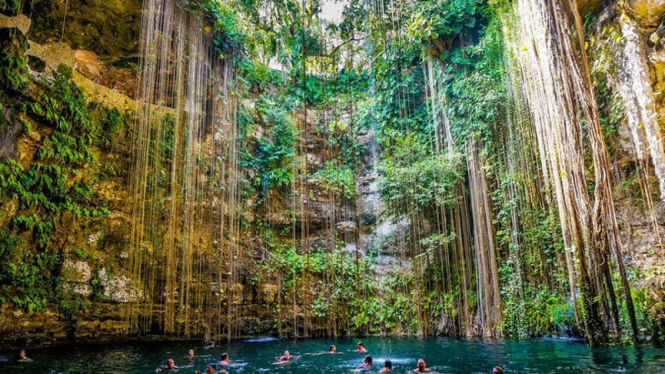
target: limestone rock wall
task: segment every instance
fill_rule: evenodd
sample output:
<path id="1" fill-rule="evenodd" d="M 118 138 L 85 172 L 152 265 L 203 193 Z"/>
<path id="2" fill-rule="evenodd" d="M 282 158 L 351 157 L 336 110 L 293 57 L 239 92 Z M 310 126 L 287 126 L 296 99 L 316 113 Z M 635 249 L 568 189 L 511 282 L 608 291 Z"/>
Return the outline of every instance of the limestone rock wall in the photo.
<path id="1" fill-rule="evenodd" d="M 636 181 L 639 166 L 634 142 L 631 138 L 631 129 L 625 119 L 620 123 L 612 140 L 614 144 L 611 155 L 615 172 L 615 198 L 625 252 L 624 259 L 632 273 L 636 289 L 646 292 L 647 298 L 654 302 L 665 299 L 665 249 L 663 245 L 663 235 L 665 228 L 665 202 L 659 193 L 659 184 L 654 171 L 653 157 L 665 157 L 661 149 L 648 145 L 645 140 L 646 182 L 650 190 L 653 209 L 651 209 Z M 639 49 L 647 66 L 645 77 L 652 90 L 655 106 L 656 130 L 665 135 L 665 39 L 665 0 L 630 0 L 611 4 L 605 8 L 596 8 L 597 20 L 590 37 L 597 37 L 604 27 L 614 27 L 620 34 L 628 31 L 621 26 L 629 22 L 629 31 L 635 30 L 640 44 Z M 622 35 L 623 39 L 618 41 L 611 38 L 604 41 L 615 54 L 621 54 L 626 35 Z M 620 94 L 621 78 L 614 75 L 610 80 L 612 88 Z M 626 59 L 621 57 L 615 59 L 619 73 L 626 68 Z M 638 101 L 626 103 L 624 99 L 623 105 L 638 106 Z M 639 132 L 643 130 L 644 122 L 638 126 Z M 640 108 L 631 107 L 626 112 Z M 655 315 L 661 313 L 654 310 Z"/>
<path id="2" fill-rule="evenodd" d="M 0 306 L 0 346 L 48 345 L 72 339 L 95 342 L 127 339 L 126 305 L 141 296 L 142 290 L 134 287 L 127 266 L 127 232 L 131 224 L 126 204 L 129 200 L 128 181 L 121 177 L 98 181 L 95 195 L 110 207 L 111 213 L 85 227 L 71 227 L 61 233 L 65 240 L 88 249 L 98 257 L 82 259 L 75 256 L 66 259 L 63 270 L 71 293 L 92 299 L 89 311 L 73 320 L 62 319 L 57 312 L 28 313 L 6 305 Z M 136 107 L 131 98 L 136 73 L 133 59 L 137 47 L 140 1 L 132 0 L 86 1 L 70 0 L 66 37 L 60 38 L 65 3 L 51 0 L 34 0 L 34 8 L 25 8 L 23 17 L 11 18 L 0 16 L 0 25 L 19 27 L 30 39 L 29 55 L 44 63 L 44 72 L 32 71 L 35 77 L 56 69 L 60 63 L 70 66 L 79 61 L 83 72 L 74 74 L 73 81 L 85 90 L 90 99 L 123 111 Z M 331 234 L 341 238 L 347 252 L 364 256 L 370 251 L 376 254 L 375 276 L 389 276 L 393 271 L 408 272 L 410 264 L 399 260 L 398 252 L 410 229 L 408 221 L 402 217 L 386 217 L 378 188 L 380 151 L 374 129 L 358 133 L 359 141 L 367 148 L 356 177 L 356 197 L 354 201 L 332 202 L 322 182 L 308 174 L 296 181 L 295 202 L 306 202 L 310 246 L 324 248 Z M 628 264 L 644 272 L 638 287 L 647 289 L 651 298 L 663 300 L 665 285 L 665 258 L 661 242 L 653 229 L 653 219 L 640 203 L 620 194 L 617 200 Z M 662 20 L 665 12 L 665 0 L 631 0 L 620 8 L 637 23 L 648 59 L 650 78 L 656 100 L 659 125 L 665 127 L 665 24 Z M 279 285 L 273 282 L 266 282 L 253 286 L 238 284 L 235 303 L 243 334 L 275 333 L 275 314 L 266 305 L 274 303 L 279 293 Z M 0 157 L 13 157 L 28 164 L 47 129 L 34 122 L 32 133 L 20 134 L 21 126 L 18 122 L 0 134 Z M 244 214 L 250 225 L 261 217 L 276 229 L 292 225 L 288 211 L 294 209 L 292 200 L 277 192 L 270 192 L 268 210 L 257 209 L 257 195 L 247 196 L 244 202 L 249 209 Z M 325 122 L 321 113 L 309 112 L 307 121 L 295 116 L 301 128 L 307 127 L 309 136 L 302 138 L 308 173 L 312 173 L 326 162 L 326 150 L 320 133 L 314 130 Z M 125 139 L 119 154 L 110 155 L 100 150 L 100 168 L 106 165 L 125 167 L 130 156 L 129 140 Z M 260 232 L 250 232 L 242 239 L 241 248 L 249 252 L 262 250 Z M 16 200 L 0 201 L 5 216 L 0 216 L 0 228 L 16 211 Z M 665 204 L 656 198 L 655 211 L 661 233 L 665 234 Z M 579 8 L 597 12 L 601 6 L 598 2 L 581 2 Z M 114 75 L 128 85 L 115 90 L 107 86 Z M 107 85 L 94 83 L 99 71 L 106 72 Z M 263 136 L 264 129 L 260 127 L 250 137 L 250 142 Z M 629 147 L 620 147 L 627 154 L 614 156 L 630 161 Z M 305 181 L 308 187 L 306 196 L 301 192 Z M 294 226 L 299 230 L 303 221 L 298 220 Z M 284 235 L 280 240 L 289 241 L 291 235 Z M 6 118 L 14 117 L 13 113 L 5 113 Z M 74 225 L 74 218 L 64 223 Z M 623 127 L 618 133 L 627 133 Z M 299 251 L 305 251 L 300 242 Z"/>

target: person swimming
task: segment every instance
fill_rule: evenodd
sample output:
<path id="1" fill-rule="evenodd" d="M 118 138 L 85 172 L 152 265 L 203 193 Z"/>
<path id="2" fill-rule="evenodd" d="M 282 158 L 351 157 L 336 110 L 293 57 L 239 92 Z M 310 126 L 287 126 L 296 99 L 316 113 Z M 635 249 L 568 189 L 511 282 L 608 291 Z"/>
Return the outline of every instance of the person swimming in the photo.
<path id="1" fill-rule="evenodd" d="M 391 360 L 390 361 L 389 359 L 385 361 L 384 366 L 381 370 L 380 373 L 392 373 L 393 371 L 393 366 Z"/>
<path id="2" fill-rule="evenodd" d="M 191 360 L 193 360 L 195 356 L 195 353 L 193 349 L 190 349 L 188 352 L 188 353 L 187 357 Z"/>
<path id="3" fill-rule="evenodd" d="M 288 350 L 287 349 L 281 357 L 280 357 L 278 361 L 281 363 L 284 363 L 289 361 L 290 359 L 291 361 L 292 356 Z"/>
<path id="4" fill-rule="evenodd" d="M 207 364 L 205 373 L 208 374 L 215 374 L 216 372 L 216 365 L 214 364 Z"/>
<path id="5" fill-rule="evenodd" d="M 222 353 L 220 359 L 219 365 L 223 365 L 226 366 L 230 365 L 229 359 L 229 355 L 226 353 Z"/>
<path id="6" fill-rule="evenodd" d="M 24 349 L 23 349 L 19 352 L 19 356 L 18 361 L 21 362 L 32 362 L 33 360 L 27 357 L 27 351 Z"/>
<path id="7" fill-rule="evenodd" d="M 362 342 L 358 342 L 357 345 L 357 349 L 353 352 L 358 352 L 363 353 L 367 352 L 367 350 Z"/>
<path id="8" fill-rule="evenodd" d="M 192 368 L 193 366 L 194 365 L 182 366 L 178 366 L 176 365 L 174 360 L 172 359 L 167 359 L 166 364 L 161 366 L 156 369 L 156 372 L 161 372 L 165 370 L 173 372 L 176 372 L 184 368 Z"/>
<path id="9" fill-rule="evenodd" d="M 283 355 L 276 359 L 277 360 L 271 364 L 276 365 L 286 364 L 290 363 L 292 359 L 295 359 L 300 357 L 301 356 L 297 356 L 291 355 L 289 351 L 285 351 Z"/>
<path id="10" fill-rule="evenodd" d="M 423 359 L 419 359 L 417 362 L 417 366 L 414 372 L 419 372 L 417 373 L 424 372 L 430 372 L 430 370 L 426 368 L 426 365 L 424 360 Z"/>
<path id="11" fill-rule="evenodd" d="M 337 349 L 335 345 L 330 345 L 327 351 L 316 352 L 312 353 L 306 353 L 303 355 L 308 356 L 314 356 L 330 354 L 343 354 L 343 352 L 337 352 Z"/>
<path id="12" fill-rule="evenodd" d="M 372 355 L 366 355 L 364 359 L 362 364 L 358 367 L 361 369 L 372 369 L 373 367 L 373 360 L 371 356 Z"/>
<path id="13" fill-rule="evenodd" d="M 495 366 L 492 370 L 492 374 L 503 374 L 503 371 L 502 367 L 498 366 Z"/>
<path id="14" fill-rule="evenodd" d="M 165 368 L 167 370 L 175 370 L 180 368 L 176 365 L 174 360 L 172 359 L 167 359 L 166 365 Z"/>

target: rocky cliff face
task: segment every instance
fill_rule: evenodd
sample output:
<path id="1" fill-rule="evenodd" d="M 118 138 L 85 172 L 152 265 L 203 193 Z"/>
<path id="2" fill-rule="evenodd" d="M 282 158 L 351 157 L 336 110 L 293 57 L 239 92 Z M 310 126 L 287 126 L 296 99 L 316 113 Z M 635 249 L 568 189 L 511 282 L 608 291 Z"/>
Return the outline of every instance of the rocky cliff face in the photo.
<path id="1" fill-rule="evenodd" d="M 135 57 L 138 51 L 138 42 L 140 30 L 141 0 L 71 0 L 66 2 L 43 0 L 27 1 L 21 12 L 32 20 L 32 27 L 27 35 L 30 40 L 40 44 L 67 43 L 72 49 L 89 51 L 105 58 L 117 59 Z"/>
<path id="2" fill-rule="evenodd" d="M 643 132 L 649 121 L 653 121 L 654 130 L 662 133 L 665 128 L 665 104 L 663 94 L 665 71 L 662 37 L 665 33 L 663 18 L 665 11 L 665 1 L 635 1 L 620 2 L 616 7 L 596 8 L 596 21 L 591 28 L 592 32 L 586 36 L 612 56 L 616 71 L 606 73 L 611 90 L 622 99 L 621 110 L 625 115 L 624 120 L 619 123 L 614 134 L 610 140 L 613 163 L 618 215 L 621 222 L 622 238 L 627 251 L 625 259 L 634 272 L 637 287 L 646 291 L 650 300 L 659 301 L 665 298 L 663 250 L 662 234 L 665 222 L 665 203 L 659 193 L 659 181 L 656 175 L 658 169 L 653 162 L 661 162 L 663 156 L 662 149 L 650 142 Z M 645 184 L 650 192 L 640 191 L 636 181 L 640 170 L 646 170 Z M 594 69 L 600 66 L 602 59 L 592 55 L 591 64 L 595 64 Z M 655 313 L 662 316 L 662 307 L 657 305 Z M 642 199 L 641 196 L 650 195 L 650 199 Z M 621 35 L 618 39 L 607 35 Z M 594 7 L 583 2 L 581 6 Z M 631 127 L 631 121 L 636 123 L 637 127 Z M 631 74 L 633 78 L 632 84 L 628 78 Z M 636 99 L 631 99 L 630 95 L 636 95 Z M 637 136 L 635 131 L 643 134 Z"/>
<path id="3" fill-rule="evenodd" d="M 69 215 L 60 222 L 57 235 L 66 255 L 61 267 L 64 292 L 89 303 L 85 309 L 66 319 L 57 311 L 27 312 L 3 302 L 0 312 L 0 345 L 51 344 L 71 339 L 96 342 L 125 339 L 128 329 L 126 318 L 128 304 L 140 297 L 142 290 L 133 286 L 127 262 L 128 239 L 131 222 L 127 204 L 130 199 L 127 176 L 131 154 L 131 120 L 127 120 L 125 129 L 111 148 L 96 148 L 97 162 L 82 168 L 81 174 L 101 176 L 95 180 L 93 199 L 109 208 L 109 214 L 85 221 Z M 62 2 L 37 0 L 19 17 L 0 16 L 0 28 L 16 27 L 29 39 L 30 75 L 34 80 L 45 79 L 61 65 L 74 67 L 77 62 L 81 72 L 73 74 L 72 81 L 85 91 L 87 100 L 124 113 L 136 108 L 132 99 L 136 78 L 136 59 L 140 2 L 132 0 L 90 1 L 71 1 L 66 16 Z M 385 217 L 378 187 L 380 151 L 374 129 L 357 134 L 366 152 L 356 176 L 356 195 L 352 201 L 332 202 L 323 182 L 308 174 L 296 184 L 295 200 L 307 206 L 308 242 L 312 248 L 324 248 L 331 233 L 342 240 L 345 251 L 363 257 L 372 253 L 376 278 L 389 276 L 395 272 L 409 272 L 409 263 L 400 260 L 399 249 L 410 231 L 408 221 L 403 217 Z M 646 290 L 652 300 L 665 300 L 665 261 L 661 239 L 654 229 L 654 217 L 661 233 L 665 233 L 665 203 L 654 198 L 655 218 L 632 193 L 619 193 L 617 197 L 624 240 L 630 267 L 641 272 L 637 286 Z M 661 131 L 665 125 L 665 97 L 661 94 L 665 88 L 665 2 L 661 0 L 631 0 L 618 8 L 636 24 L 643 45 Z M 37 118 L 13 112 L 10 106 L 3 106 L 4 118 L 15 119 L 0 128 L 0 159 L 10 157 L 26 167 L 34 161 L 36 151 L 44 146 L 44 139 L 54 130 Z M 236 303 L 243 334 L 275 333 L 274 312 L 264 306 L 274 303 L 280 292 L 280 284 L 265 282 L 257 286 L 237 285 Z M 291 201 L 273 190 L 269 195 L 268 209 L 258 209 L 256 195 L 246 197 L 246 219 L 251 225 L 261 220 L 276 228 L 286 228 L 292 224 L 289 211 L 293 208 Z M 307 121 L 294 115 L 301 128 L 308 128 L 310 136 L 303 139 L 308 170 L 317 170 L 326 160 L 324 143 L 316 129 L 324 124 L 320 113 L 309 113 Z M 628 127 L 619 127 L 613 158 L 617 164 L 631 170 L 635 167 Z M 6 227 L 10 219 L 19 214 L 18 201 L 12 197 L 2 197 L 0 201 L 0 228 Z M 262 240 L 259 231 L 242 238 L 241 248 L 254 251 Z M 580 8 L 600 13 L 599 4 L 582 2 Z M 259 140 L 265 131 L 260 126 L 248 142 Z M 26 89 L 28 96 L 40 90 L 32 83 Z M 301 194 L 303 181 L 307 182 L 307 196 Z M 665 305 L 655 311 L 665 317 Z M 100 84 L 96 84 L 100 71 L 105 76 Z M 289 241 L 291 235 L 284 235 L 278 240 Z M 652 175 L 649 183 L 654 186 L 658 183 Z M 302 313 L 295 305 L 292 314 Z M 30 131 L 25 130 L 25 123 L 30 123 Z"/>

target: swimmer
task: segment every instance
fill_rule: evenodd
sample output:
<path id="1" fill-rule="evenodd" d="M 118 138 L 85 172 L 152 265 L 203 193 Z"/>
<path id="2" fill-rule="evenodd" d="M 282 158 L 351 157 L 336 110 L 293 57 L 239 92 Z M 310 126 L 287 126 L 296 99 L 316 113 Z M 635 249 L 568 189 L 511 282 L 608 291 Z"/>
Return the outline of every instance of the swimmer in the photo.
<path id="1" fill-rule="evenodd" d="M 27 357 L 27 351 L 24 349 L 23 349 L 19 352 L 19 356 L 18 361 L 21 362 L 32 362 L 33 360 Z"/>
<path id="2" fill-rule="evenodd" d="M 187 356 L 190 360 L 194 359 L 195 355 L 195 353 L 193 349 L 190 349 L 188 353 L 188 356 Z"/>
<path id="3" fill-rule="evenodd" d="M 362 364 L 358 367 L 361 369 L 372 369 L 373 365 L 373 361 L 371 356 L 370 355 L 366 355 L 364 359 Z"/>
<path id="4" fill-rule="evenodd" d="M 221 354 L 221 358 L 219 364 L 219 365 L 223 365 L 226 366 L 230 365 L 229 359 L 229 355 L 227 353 L 223 353 Z"/>
<path id="5" fill-rule="evenodd" d="M 495 366 L 492 370 L 492 374 L 503 374 L 503 371 L 502 367 L 498 366 Z"/>
<path id="6" fill-rule="evenodd" d="M 281 363 L 288 362 L 292 357 L 292 356 L 288 350 L 286 350 L 283 355 L 279 358 L 279 362 Z"/>
<path id="7" fill-rule="evenodd" d="M 416 373 L 425 372 L 430 372 L 430 370 L 426 368 L 426 365 L 424 360 L 423 359 L 419 359 L 417 362 L 417 368 L 412 372 L 418 372 Z"/>
<path id="8" fill-rule="evenodd" d="M 215 374 L 216 372 L 216 366 L 213 364 L 207 364 L 205 373 L 208 374 Z"/>
<path id="9" fill-rule="evenodd" d="M 335 345 L 330 345 L 327 351 L 318 352 L 314 353 L 306 353 L 303 355 L 311 356 L 315 356 L 329 354 L 343 354 L 343 352 L 337 352 L 337 349 Z"/>
<path id="10" fill-rule="evenodd" d="M 179 369 L 178 365 L 177 367 L 173 359 L 168 359 L 166 363 L 165 369 L 168 370 L 175 370 Z"/>
<path id="11" fill-rule="evenodd" d="M 357 348 L 354 352 L 364 353 L 368 351 L 367 350 L 362 342 L 358 342 L 357 344 Z"/>
<path id="12" fill-rule="evenodd" d="M 273 362 L 273 365 L 276 365 L 287 364 L 291 362 L 291 359 L 294 359 L 299 357 L 301 356 L 295 356 L 291 355 L 289 351 L 287 351 L 289 350 L 285 351 L 283 355 L 278 358 L 276 362 Z"/>
<path id="13" fill-rule="evenodd" d="M 210 345 L 206 346 L 205 349 L 210 349 L 215 348 L 215 343 L 214 341 L 210 341 Z"/>
<path id="14" fill-rule="evenodd" d="M 383 368 L 380 372 L 381 373 L 392 373 L 393 371 L 393 366 L 391 360 L 386 360 Z"/>

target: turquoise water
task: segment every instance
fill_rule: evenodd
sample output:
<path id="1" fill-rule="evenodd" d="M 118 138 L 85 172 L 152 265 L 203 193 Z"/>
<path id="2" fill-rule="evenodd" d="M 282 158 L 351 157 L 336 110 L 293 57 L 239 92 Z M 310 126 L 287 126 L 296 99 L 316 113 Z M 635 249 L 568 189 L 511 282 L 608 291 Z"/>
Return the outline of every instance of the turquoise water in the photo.
<path id="1" fill-rule="evenodd" d="M 190 365 L 190 361 L 185 356 L 190 348 L 194 348 L 197 356 L 188 368 L 179 369 L 178 373 L 188 374 L 198 370 L 203 371 L 207 362 L 217 361 L 222 352 L 228 352 L 234 364 L 228 373 L 275 373 L 279 374 L 324 373 L 353 373 L 366 354 L 347 352 L 355 348 L 356 339 L 319 340 L 315 339 L 294 340 L 267 338 L 255 338 L 221 345 L 217 348 L 204 350 L 199 343 L 179 342 L 65 347 L 61 348 L 29 351 L 27 355 L 35 361 L 27 363 L 17 363 L 12 353 L 0 354 L 0 373 L 152 373 L 169 358 L 173 358 L 177 365 Z M 375 363 L 375 369 L 366 373 L 377 373 L 382 366 L 385 359 L 391 359 L 395 367 L 395 373 L 404 373 L 414 368 L 418 358 L 423 358 L 431 370 L 440 373 L 490 373 L 493 366 L 502 365 L 506 373 L 665 373 L 665 350 L 650 346 L 638 348 L 630 347 L 619 347 L 592 349 L 578 341 L 551 339 L 532 339 L 517 341 L 508 340 L 489 343 L 477 340 L 458 340 L 447 338 L 416 339 L 412 338 L 386 338 L 375 337 L 362 339 Z M 302 356 L 289 364 L 276 366 L 271 363 L 286 350 Z M 309 353 L 325 351 L 330 344 L 336 345 L 341 355 L 305 355 Z"/>

